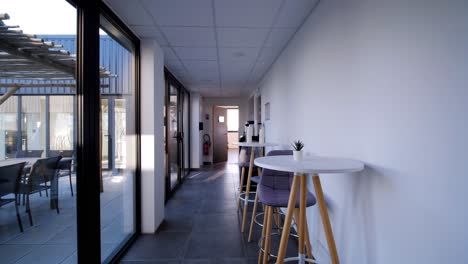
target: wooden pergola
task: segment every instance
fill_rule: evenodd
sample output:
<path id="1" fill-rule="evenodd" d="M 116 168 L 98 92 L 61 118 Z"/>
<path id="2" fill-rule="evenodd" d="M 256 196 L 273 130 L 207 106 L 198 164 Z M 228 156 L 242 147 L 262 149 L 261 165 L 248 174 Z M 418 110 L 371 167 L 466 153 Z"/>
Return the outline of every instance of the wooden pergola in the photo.
<path id="1" fill-rule="evenodd" d="M 37 38 L 36 35 L 24 34 L 17 25 L 7 25 L 3 22 L 11 17 L 5 13 L 0 13 L 0 79 L 6 79 L 13 80 L 13 82 L 5 83 L 0 82 L 0 87 L 8 88 L 8 91 L 0 97 L 0 105 L 22 87 L 38 88 L 51 87 L 75 87 L 76 61 L 76 56 L 68 51 L 63 49 L 63 45 L 58 45 L 52 42 Z M 118 77 L 102 67 L 100 67 L 100 78 L 113 78 Z M 52 83 L 57 80 L 67 80 L 72 82 L 66 83 Z M 101 84 L 101 87 L 108 87 L 108 84 Z"/>

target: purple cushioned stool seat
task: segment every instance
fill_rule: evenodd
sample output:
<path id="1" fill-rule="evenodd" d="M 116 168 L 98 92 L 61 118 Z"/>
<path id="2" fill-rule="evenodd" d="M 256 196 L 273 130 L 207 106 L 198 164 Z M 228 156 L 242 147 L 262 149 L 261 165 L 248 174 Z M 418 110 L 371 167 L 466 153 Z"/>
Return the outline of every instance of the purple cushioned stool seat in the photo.
<path id="1" fill-rule="evenodd" d="M 259 201 L 266 205 L 274 207 L 287 207 L 294 174 L 290 172 L 278 171 L 267 169 L 263 169 L 262 174 L 258 188 Z M 273 150 L 268 153 L 267 156 L 292 155 L 292 150 Z M 307 190 L 306 207 L 312 206 L 316 204 L 316 199 L 314 195 Z M 298 208 L 300 199 L 300 193 L 298 189 L 295 207 Z"/>

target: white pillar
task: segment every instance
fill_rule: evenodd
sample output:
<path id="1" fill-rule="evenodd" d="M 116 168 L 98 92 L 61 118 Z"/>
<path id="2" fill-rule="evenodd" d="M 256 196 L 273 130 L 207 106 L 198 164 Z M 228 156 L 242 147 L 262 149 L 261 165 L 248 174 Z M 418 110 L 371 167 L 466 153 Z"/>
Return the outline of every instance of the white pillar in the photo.
<path id="1" fill-rule="evenodd" d="M 164 164 L 164 130 L 163 115 L 165 88 L 164 79 L 164 55 L 163 51 L 156 41 L 148 39 L 143 39 L 140 46 L 141 52 L 141 204 L 142 208 L 141 213 L 141 225 L 142 233 L 154 233 L 164 218 L 165 181 Z"/>
<path id="2" fill-rule="evenodd" d="M 191 168 L 199 168 L 202 162 L 202 158 L 201 139 L 203 131 L 199 131 L 199 122 L 201 122 L 201 98 L 199 93 L 192 92 L 190 96 L 191 100 L 191 125 L 191 136 L 190 141 L 191 146 L 190 150 L 191 154 Z"/>

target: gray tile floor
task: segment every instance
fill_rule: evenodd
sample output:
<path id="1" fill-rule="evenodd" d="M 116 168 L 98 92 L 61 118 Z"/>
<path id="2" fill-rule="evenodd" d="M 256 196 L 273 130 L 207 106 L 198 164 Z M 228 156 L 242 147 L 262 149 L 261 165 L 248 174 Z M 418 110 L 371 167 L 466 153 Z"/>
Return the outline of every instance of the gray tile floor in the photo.
<path id="1" fill-rule="evenodd" d="M 59 183 L 59 192 L 60 214 L 49 208 L 49 198 L 42 192 L 42 197 L 37 194 L 31 195 L 31 208 L 34 222 L 34 226 L 30 227 L 24 206 L 20 206 L 24 232 L 20 232 L 17 224 L 14 205 L 11 203 L 0 208 L 0 264 L 13 263 L 43 263 L 47 264 L 62 263 L 77 263 L 76 242 L 76 198 L 71 196 L 68 177 L 61 177 Z M 108 256 L 112 251 L 126 236 L 122 223 L 123 215 L 122 180 L 121 176 L 108 177 L 103 178 L 104 191 L 101 195 L 101 204 L 102 252 L 102 258 Z M 75 182 L 75 176 L 72 181 Z"/>
<path id="2" fill-rule="evenodd" d="M 166 206 L 165 221 L 155 234 L 141 235 L 122 259 L 121 263 L 241 263 L 257 263 L 257 257 L 258 251 L 257 244 L 261 231 L 260 227 L 256 226 L 252 242 L 247 242 L 248 229 L 243 235 L 240 231 L 241 214 L 236 210 L 236 192 L 239 180 L 238 166 L 230 160 L 232 163 L 222 164 L 206 169 L 201 172 L 192 172 L 180 188 L 168 202 Z M 293 256 L 297 255 L 297 242 L 291 239 L 289 244 L 288 255 Z M 275 253 L 275 245 L 279 244 L 279 236 L 272 237 L 273 251 Z"/>

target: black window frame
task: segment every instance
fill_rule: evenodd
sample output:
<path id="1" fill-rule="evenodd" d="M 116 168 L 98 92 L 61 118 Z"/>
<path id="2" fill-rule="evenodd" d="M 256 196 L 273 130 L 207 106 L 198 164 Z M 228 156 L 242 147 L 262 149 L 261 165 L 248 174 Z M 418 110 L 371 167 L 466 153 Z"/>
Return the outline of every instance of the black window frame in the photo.
<path id="1" fill-rule="evenodd" d="M 76 184 L 77 200 L 76 204 L 77 216 L 77 247 L 78 263 L 101 263 L 100 181 L 99 176 L 101 172 L 100 141 L 100 100 L 99 59 L 99 30 L 101 25 L 100 20 L 102 14 L 112 25 L 117 30 L 109 33 L 118 39 L 120 35 L 131 41 L 135 49 L 135 95 L 136 121 L 137 159 L 135 181 L 135 232 L 108 261 L 115 264 L 130 246 L 141 232 L 141 199 L 140 195 L 141 185 L 141 151 L 140 147 L 141 139 L 140 120 L 140 40 L 111 10 L 106 4 L 99 0 L 66 0 L 76 8 L 77 12 L 77 64 L 76 71 L 77 125 L 77 140 L 76 144 L 77 150 L 77 172 L 79 176 Z"/>

